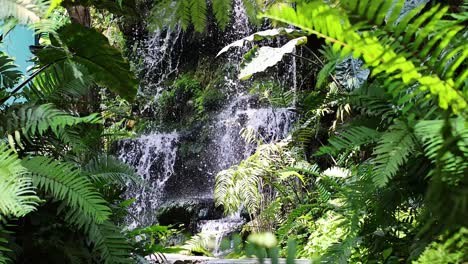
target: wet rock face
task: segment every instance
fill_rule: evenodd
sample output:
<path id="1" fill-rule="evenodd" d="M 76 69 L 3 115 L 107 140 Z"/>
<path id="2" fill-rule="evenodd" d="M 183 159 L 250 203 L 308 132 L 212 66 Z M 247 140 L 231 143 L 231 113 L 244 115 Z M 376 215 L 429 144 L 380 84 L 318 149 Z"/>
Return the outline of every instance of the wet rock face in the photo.
<path id="1" fill-rule="evenodd" d="M 182 224 L 186 230 L 194 233 L 196 231 L 198 222 L 202 220 L 214 219 L 218 219 L 223 216 L 223 212 L 221 208 L 216 208 L 212 199 L 206 199 L 204 200 L 171 201 L 170 201 L 162 205 L 156 213 L 156 217 L 161 225 L 172 225 L 176 226 Z"/>
<path id="2" fill-rule="evenodd" d="M 291 124 L 294 119 L 294 113 L 285 108 L 263 108 L 253 101 L 250 96 L 240 96 L 231 102 L 219 112 L 204 121 L 186 128 L 178 132 L 174 131 L 169 133 L 157 132 L 141 136 L 135 139 L 119 142 L 120 149 L 117 153 L 120 159 L 135 167 L 138 174 L 148 182 L 149 188 L 143 187 L 129 189 L 128 198 L 136 198 L 137 202 L 129 209 L 139 219 L 139 223 L 134 222 L 129 225 L 171 224 L 183 223 L 189 230 L 194 230 L 194 225 L 198 220 L 215 219 L 222 216 L 214 206 L 213 197 L 216 174 L 222 170 L 226 169 L 246 158 L 254 152 L 256 147 L 255 143 L 247 143 L 241 135 L 242 129 L 251 129 L 257 137 L 267 143 L 284 138 L 290 130 Z"/>
<path id="3" fill-rule="evenodd" d="M 225 45 L 250 34 L 252 30 L 249 25 L 241 0 L 234 0 L 233 23 L 224 33 L 212 28 L 204 35 L 195 34 L 191 31 L 185 32 L 178 26 L 172 29 L 145 33 L 136 46 L 135 55 L 138 60 L 141 83 L 139 94 L 143 99 L 142 104 L 134 107 L 135 115 L 154 122 L 154 126 L 146 128 L 151 132 L 134 139 L 121 141 L 117 145 L 115 154 L 123 161 L 133 166 L 139 175 L 148 182 L 147 186 L 128 189 L 127 198 L 137 198 L 129 211 L 140 220 L 128 219 L 130 227 L 158 224 L 182 224 L 190 231 L 196 231 L 196 222 L 223 218 L 223 210 L 214 206 L 213 197 L 216 174 L 246 158 L 255 151 L 255 144 L 246 143 L 239 133 L 244 129 L 252 129 L 255 135 L 265 143 L 283 139 L 289 131 L 294 118 L 292 112 L 285 108 L 274 108 L 260 104 L 258 98 L 249 94 L 250 82 L 241 82 L 237 81 L 238 67 L 243 55 L 248 49 L 233 49 L 230 53 L 215 59 L 214 55 Z M 162 96 L 173 89 L 177 79 L 186 72 L 200 84 L 195 96 L 187 97 L 183 103 L 191 116 L 185 119 L 175 115 L 171 123 L 157 115 Z M 283 77 L 268 76 L 273 79 L 281 79 L 281 85 L 294 85 L 290 90 L 295 90 L 295 75 L 288 74 L 295 71 L 295 65 L 286 64 Z M 199 113 L 200 108 L 192 107 L 198 103 L 204 114 Z"/>

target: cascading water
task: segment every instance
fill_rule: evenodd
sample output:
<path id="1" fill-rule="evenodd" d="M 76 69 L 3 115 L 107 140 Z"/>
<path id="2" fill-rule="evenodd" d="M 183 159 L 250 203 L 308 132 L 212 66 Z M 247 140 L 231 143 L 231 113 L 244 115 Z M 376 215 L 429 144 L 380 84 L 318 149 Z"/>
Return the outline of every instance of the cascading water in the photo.
<path id="1" fill-rule="evenodd" d="M 268 143 L 282 139 L 290 132 L 295 115 L 289 109 L 266 107 L 259 102 L 257 97 L 245 93 L 250 82 L 241 82 L 237 80 L 238 67 L 243 54 L 248 49 L 239 49 L 228 54 L 224 64 L 237 67 L 236 71 L 225 72 L 221 89 L 227 96 L 229 103 L 225 104 L 217 113 L 212 113 L 210 118 L 202 123 L 202 127 L 186 131 L 180 127 L 179 132 L 167 133 L 155 131 L 132 140 L 119 141 L 117 154 L 121 160 L 135 167 L 139 175 L 148 182 L 149 187 L 128 190 L 128 197 L 135 197 L 137 201 L 130 209 L 137 220 L 128 219 L 130 227 L 160 223 L 174 223 L 166 220 L 178 221 L 174 214 L 189 214 L 188 210 L 177 211 L 189 202 L 193 212 L 188 217 L 190 222 L 184 223 L 190 226 L 194 217 L 198 222 L 192 230 L 210 234 L 215 240 L 215 254 L 222 254 L 218 247 L 223 237 L 240 228 L 244 220 L 240 217 L 240 213 L 222 218 L 220 214 L 210 213 L 212 209 L 196 205 L 196 201 L 211 200 L 210 206 L 214 208 L 213 197 L 215 175 L 222 170 L 226 169 L 251 155 L 256 150 L 256 144 L 247 142 L 241 135 L 241 131 L 249 129 L 255 137 L 263 142 Z M 140 75 L 144 79 L 140 91 L 146 98 L 153 98 L 142 111 L 151 114 L 155 102 L 162 92 L 169 88 L 167 82 L 180 72 L 183 65 L 181 54 L 193 44 L 179 26 L 171 30 L 158 30 L 148 35 L 140 52 L 143 61 Z M 234 0 L 233 19 L 222 39 L 223 45 L 253 33 L 241 0 Z M 282 76 L 277 75 L 275 79 L 289 90 L 296 90 L 296 62 L 293 56 L 286 67 Z M 210 136 L 208 141 L 201 143 L 200 130 Z M 157 213 L 175 204 L 177 209 L 167 209 L 163 215 Z M 189 144 L 196 145 L 188 152 Z M 197 51 L 190 50 L 190 55 Z"/>
<path id="2" fill-rule="evenodd" d="M 233 233 L 233 231 L 241 228 L 245 221 L 241 218 L 239 214 L 235 214 L 224 218 L 213 220 L 203 220 L 199 222 L 197 227 L 197 231 L 212 239 L 213 244 L 212 252 L 214 256 L 220 256 L 226 253 L 230 249 L 221 249 L 222 240 L 226 237 Z"/>
<path id="3" fill-rule="evenodd" d="M 128 190 L 127 195 L 137 200 L 130 208 L 130 214 L 136 217 L 130 219 L 129 225 L 131 228 L 141 225 L 150 225 L 156 222 L 155 212 L 160 205 L 163 191 L 167 180 L 173 175 L 177 149 L 178 137 L 178 133 L 162 134 L 157 133 L 153 134 L 145 135 L 133 140 L 120 141 L 118 155 L 119 159 L 135 167 L 137 174 L 141 176 L 146 182 L 148 186 L 145 185 L 140 187 Z"/>
<path id="4" fill-rule="evenodd" d="M 179 67 L 180 59 L 179 49 L 183 49 L 183 39 L 184 35 L 180 26 L 181 25 L 176 25 L 174 29 L 170 28 L 165 30 L 159 29 L 149 35 L 147 39 L 143 43 L 143 47 L 139 52 L 143 60 L 143 67 L 144 69 L 142 79 L 144 84 L 142 87 L 146 90 L 141 92 L 149 91 L 151 94 L 158 95 L 166 88 L 161 84 L 172 74 L 177 73 Z"/>
<path id="5" fill-rule="evenodd" d="M 226 169 L 251 155 L 255 149 L 255 144 L 245 142 L 241 135 L 242 129 L 250 129 L 252 133 L 264 143 L 268 143 L 285 138 L 290 131 L 292 122 L 294 119 L 294 114 L 286 108 L 253 108 L 250 103 L 253 97 L 246 95 L 240 95 L 231 102 L 216 118 L 216 139 L 218 150 L 214 152 L 217 159 L 218 171 Z"/>

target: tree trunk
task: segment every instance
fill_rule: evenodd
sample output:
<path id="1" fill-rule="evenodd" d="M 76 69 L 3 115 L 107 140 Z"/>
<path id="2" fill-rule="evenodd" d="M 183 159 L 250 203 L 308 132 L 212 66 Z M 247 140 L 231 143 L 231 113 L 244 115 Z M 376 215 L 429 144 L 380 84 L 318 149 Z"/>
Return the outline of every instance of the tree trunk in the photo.
<path id="1" fill-rule="evenodd" d="M 66 8 L 69 15 L 73 23 L 81 24 L 82 25 L 89 28 L 91 27 L 91 20 L 90 11 L 89 7 L 87 7 L 79 5 L 75 5 L 71 6 L 67 6 Z"/>

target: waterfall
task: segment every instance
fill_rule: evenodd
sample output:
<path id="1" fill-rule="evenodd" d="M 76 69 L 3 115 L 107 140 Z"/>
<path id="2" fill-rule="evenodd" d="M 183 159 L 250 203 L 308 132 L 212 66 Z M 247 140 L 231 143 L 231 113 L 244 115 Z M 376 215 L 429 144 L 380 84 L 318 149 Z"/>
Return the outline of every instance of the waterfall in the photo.
<path id="1" fill-rule="evenodd" d="M 214 256 L 221 256 L 226 254 L 231 249 L 221 249 L 222 240 L 231 234 L 236 230 L 240 229 L 244 223 L 243 219 L 238 215 L 233 215 L 225 218 L 213 220 L 203 220 L 199 222 L 197 227 L 197 231 L 203 234 L 212 240 L 212 252 Z"/>
<path id="2" fill-rule="evenodd" d="M 130 227 L 135 227 L 139 225 L 150 225 L 156 222 L 155 212 L 160 204 L 165 184 L 169 178 L 173 175 L 177 149 L 178 137 L 178 133 L 165 134 L 155 133 L 142 136 L 136 139 L 121 141 L 118 147 L 119 150 L 117 154 L 119 159 L 136 168 L 136 172 L 146 181 L 146 185 L 128 190 L 127 194 L 128 198 L 135 198 L 136 202 L 129 208 L 130 212 L 139 222 L 132 218 L 129 224 Z"/>
<path id="3" fill-rule="evenodd" d="M 219 209 L 214 207 L 213 194 L 216 174 L 248 157 L 256 151 L 257 142 L 270 143 L 285 138 L 290 131 L 295 118 L 294 113 L 287 108 L 276 108 L 260 103 L 258 97 L 247 93 L 247 89 L 252 82 L 240 82 L 237 78 L 240 62 L 248 47 L 229 53 L 226 58 L 217 58 L 216 62 L 223 66 L 234 67 L 236 71 L 223 70 L 224 77 L 222 83 L 215 89 L 220 89 L 228 97 L 221 109 L 211 112 L 209 118 L 199 122 L 198 126 L 185 127 L 181 123 L 178 132 L 166 133 L 160 128 L 134 139 L 120 141 L 117 146 L 119 159 L 133 166 L 141 177 L 147 181 L 147 187 L 129 189 L 126 196 L 137 200 L 129 209 L 136 219 L 128 219 L 129 228 L 144 225 L 182 223 L 191 231 L 206 233 L 214 239 L 214 254 L 224 254 L 219 248 L 222 239 L 241 227 L 245 220 L 241 218 L 240 213 L 224 217 Z M 200 50 L 193 50 L 194 36 L 181 30 L 180 25 L 172 29 L 160 30 L 148 34 L 139 53 L 141 63 L 140 75 L 143 79 L 139 94 L 151 99 L 142 111 L 148 116 L 152 116 L 152 109 L 163 91 L 170 88 L 170 84 L 178 74 L 186 69 L 187 65 L 197 65 L 196 61 L 188 62 L 182 59 L 182 54 L 202 54 L 205 46 L 201 44 Z M 226 44 L 251 34 L 253 30 L 250 26 L 241 0 L 233 0 L 233 20 L 217 42 Z M 296 91 L 296 61 L 294 57 L 285 65 L 283 74 L 278 74 L 275 79 L 287 89 Z M 247 142 L 240 133 L 248 129 L 255 138 L 256 142 Z M 183 220 L 179 215 L 185 215 Z M 213 33 L 204 37 L 209 38 Z"/>
<path id="4" fill-rule="evenodd" d="M 249 102 L 253 97 L 246 95 L 240 95 L 231 102 L 216 118 L 215 131 L 215 141 L 217 144 L 217 150 L 213 152 L 218 164 L 218 171 L 226 169 L 251 155 L 255 150 L 256 144 L 246 142 L 241 136 L 242 129 L 251 129 L 254 135 L 264 143 L 268 143 L 282 139 L 289 133 L 294 116 L 292 112 L 285 108 L 255 108 Z"/>

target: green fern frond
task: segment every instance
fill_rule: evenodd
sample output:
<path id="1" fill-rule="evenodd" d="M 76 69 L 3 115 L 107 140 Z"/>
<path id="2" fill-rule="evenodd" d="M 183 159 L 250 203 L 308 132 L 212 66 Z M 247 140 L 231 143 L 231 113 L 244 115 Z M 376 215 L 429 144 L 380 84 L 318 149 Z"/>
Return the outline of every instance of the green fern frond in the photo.
<path id="1" fill-rule="evenodd" d="M 49 129 L 57 135 L 61 134 L 59 129 L 83 123 L 87 123 L 96 124 L 101 122 L 101 119 L 96 113 L 85 117 L 75 117 L 55 108 L 53 104 L 33 105 L 28 104 L 18 107 L 12 107 L 3 117 L 3 123 L 0 127 L 0 132 L 12 133 L 15 131 L 21 131 L 24 136 L 28 138 L 35 136 L 41 136 Z"/>
<path id="2" fill-rule="evenodd" d="M 33 186 L 31 177 L 28 176 L 26 169 L 21 164 L 16 153 L 6 145 L 0 142 L 0 220 L 4 220 L 4 217 L 21 217 L 35 210 L 40 199 L 35 195 L 35 191 Z"/>
<path id="3" fill-rule="evenodd" d="M 446 175 L 445 178 L 450 178 L 454 181 L 462 179 L 468 172 L 468 130 L 463 119 L 459 118 L 458 119 L 444 120 L 427 120 L 419 121 L 415 127 L 415 135 L 423 141 L 426 156 L 437 166 L 441 173 Z"/>
<path id="4" fill-rule="evenodd" d="M 328 78 L 335 70 L 336 66 L 341 58 L 341 54 L 335 51 L 334 51 L 331 47 L 327 46 L 322 50 L 319 51 L 324 55 L 326 59 L 326 63 L 321 68 L 318 74 L 317 75 L 316 88 L 320 88 L 324 86 L 325 82 Z"/>
<path id="5" fill-rule="evenodd" d="M 312 211 L 316 206 L 317 205 L 309 204 L 300 204 L 288 214 L 287 219 L 280 227 L 277 231 L 277 233 L 280 239 L 283 239 L 288 236 L 288 234 L 293 228 L 294 222 L 298 220 L 301 216 L 305 215 Z"/>
<path id="6" fill-rule="evenodd" d="M 92 182 L 100 184 L 115 184 L 119 186 L 124 187 L 128 184 L 135 184 L 142 185 L 143 181 L 135 172 L 134 168 L 133 168 L 110 155 L 103 154 L 97 156 L 91 160 L 88 164 L 84 166 L 83 171 L 88 175 Z"/>
<path id="7" fill-rule="evenodd" d="M 261 9 L 260 3 L 261 4 L 263 4 L 264 1 L 251 0 L 242 0 L 243 8 L 244 6 L 245 10 L 247 16 L 249 20 L 252 24 L 257 26 L 260 24 L 260 20 L 257 16 Z"/>
<path id="8" fill-rule="evenodd" d="M 4 224 L 0 222 L 0 264 L 11 264 L 15 262 L 12 259 L 11 253 L 13 253 L 13 250 L 9 247 L 12 245 L 9 245 L 10 241 L 10 236 L 12 232 L 6 229 Z"/>
<path id="9" fill-rule="evenodd" d="M 121 233 L 121 230 L 109 221 L 103 223 L 98 225 L 92 223 L 87 233 L 90 241 L 94 244 L 94 251 L 99 253 L 100 257 L 104 264 L 110 264 L 119 263 L 124 264 L 128 263 L 130 264 L 135 262 L 130 257 L 130 252 L 131 248 L 125 238 Z"/>
<path id="10" fill-rule="evenodd" d="M 372 143 L 376 141 L 380 137 L 380 133 L 373 129 L 367 127 L 359 126 L 354 126 L 347 128 L 340 132 L 336 136 L 329 138 L 329 146 L 321 147 L 315 155 L 331 154 L 335 154 L 345 149 L 352 149 L 359 146 Z"/>
<path id="11" fill-rule="evenodd" d="M 438 27 L 444 22 L 438 17 L 446 12 L 446 8 L 429 11 L 411 23 L 411 19 L 417 14 L 418 9 L 405 15 L 398 24 L 394 25 L 399 13 L 399 7 L 394 6 L 385 30 L 380 29 L 371 31 L 364 28 L 358 33 L 356 26 L 352 25 L 346 12 L 333 7 L 322 1 L 315 1 L 308 3 L 300 3 L 294 8 L 287 5 L 278 5 L 267 11 L 264 17 L 291 24 L 319 37 L 324 38 L 326 42 L 332 44 L 335 50 L 341 50 L 343 54 L 352 54 L 357 58 L 362 58 L 367 65 L 372 68 L 372 75 L 383 73 L 391 80 L 401 80 L 405 86 L 418 82 L 420 91 L 428 90 L 434 95 L 438 97 L 439 106 L 444 109 L 451 108 L 454 114 L 464 110 L 468 102 L 459 89 L 468 71 L 464 71 L 461 75 L 453 78 L 438 71 L 437 74 L 424 72 L 424 67 L 419 66 L 422 62 L 412 56 L 406 57 L 406 53 L 413 54 L 415 49 L 421 58 L 426 58 L 431 50 L 436 49 L 430 54 L 431 60 L 426 64 L 434 65 L 454 56 L 462 50 L 466 50 L 466 44 L 452 48 L 444 57 L 439 60 L 439 55 L 448 48 L 449 43 L 463 27 L 451 24 L 451 29 Z M 356 1 L 349 1 L 343 1 L 343 7 L 348 11 L 359 16 L 366 22 L 381 24 L 392 6 L 382 1 L 370 1 L 366 0 Z M 429 33 L 436 35 L 420 52 L 418 44 L 426 40 Z M 431 22 L 423 26 L 419 25 L 431 16 Z M 464 60 L 467 54 L 462 54 L 457 61 Z M 389 31 L 392 37 L 382 38 Z M 460 66 L 458 62 L 450 72 Z M 404 36 L 403 29 L 409 28 Z M 416 41 L 411 41 L 412 37 L 416 37 Z M 433 33 L 437 28 L 437 34 Z M 398 42 L 401 38 L 404 42 Z M 442 39 L 439 43 L 437 38 Z"/>
<path id="12" fill-rule="evenodd" d="M 206 256 L 213 256 L 213 254 L 209 252 L 211 251 L 210 245 L 212 245 L 215 239 L 212 235 L 205 233 L 198 233 L 185 242 L 182 248 L 190 253 L 200 253 Z"/>
<path id="13" fill-rule="evenodd" d="M 97 223 L 101 223 L 108 219 L 111 213 L 107 203 L 95 189 L 87 177 L 82 175 L 78 169 L 73 165 L 69 163 L 56 161 L 46 157 L 33 157 L 22 161 L 22 165 L 27 168 L 33 179 L 33 182 L 36 187 L 54 196 L 56 199 L 66 201 L 67 205 L 73 208 L 78 208 L 86 215 L 94 219 Z"/>
<path id="14" fill-rule="evenodd" d="M 99 263 L 113 264 L 114 263 L 120 263 L 124 264 L 129 263 L 136 263 L 130 257 L 131 248 L 128 241 L 123 235 L 120 229 L 110 221 L 105 221 L 101 223 L 97 223 L 94 218 L 82 213 L 84 212 L 79 208 L 67 211 L 65 218 L 66 221 L 73 226 L 84 232 L 87 237 L 88 242 L 93 245 L 93 251 L 99 258 Z"/>
<path id="15" fill-rule="evenodd" d="M 204 31 L 206 26 L 207 12 L 207 7 L 206 0 L 191 0 L 191 9 L 190 7 L 191 13 L 191 17 L 192 23 L 194 26 L 195 30 L 199 32 L 203 32 Z"/>
<path id="16" fill-rule="evenodd" d="M 76 64 L 72 66 L 68 65 L 68 63 L 64 63 L 58 64 L 52 66 L 34 78 L 33 82 L 29 86 L 27 90 L 22 93 L 30 100 L 40 100 L 59 103 L 63 102 L 64 98 L 71 101 L 78 100 L 89 93 L 89 90 L 94 81 L 93 75 L 89 74 L 86 68 L 81 65 Z M 75 76 L 76 71 L 81 72 L 80 76 Z"/>
<path id="17" fill-rule="evenodd" d="M 212 1 L 213 9 L 214 14 L 219 26 L 222 30 L 224 30 L 230 21 L 231 17 L 232 5 L 232 0 L 218 0 L 216 1 Z"/>
<path id="18" fill-rule="evenodd" d="M 392 177 L 396 175 L 401 166 L 406 162 L 411 153 L 415 150 L 416 142 L 412 130 L 405 122 L 399 120 L 395 120 L 394 124 L 382 135 L 373 153 L 376 157 L 372 161 L 375 165 L 373 175 L 374 181 L 378 187 L 384 187 Z"/>

